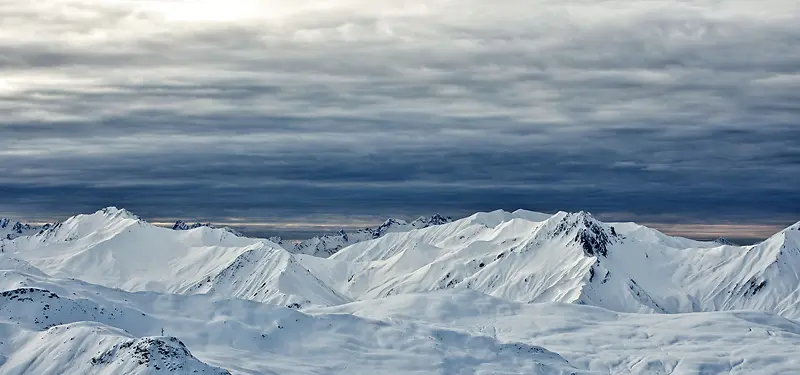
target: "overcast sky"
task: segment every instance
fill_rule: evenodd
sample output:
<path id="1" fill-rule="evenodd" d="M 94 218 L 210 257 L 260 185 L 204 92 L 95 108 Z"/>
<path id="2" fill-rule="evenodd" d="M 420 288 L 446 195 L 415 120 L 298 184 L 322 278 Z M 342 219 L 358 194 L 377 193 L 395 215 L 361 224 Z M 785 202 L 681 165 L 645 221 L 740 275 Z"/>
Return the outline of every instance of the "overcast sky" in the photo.
<path id="1" fill-rule="evenodd" d="M 788 225 L 800 219 L 800 3 L 795 0 L 738 1 L 462 0 L 122 1 L 0 0 L 0 215 L 44 222 L 113 205 L 126 208 L 146 219 L 168 221 L 178 218 L 285 228 L 363 225 L 390 216 L 410 217 L 437 212 L 457 216 L 494 209 L 587 210 L 602 218 L 681 226 L 690 233 L 697 223 L 734 225 L 733 234 Z"/>

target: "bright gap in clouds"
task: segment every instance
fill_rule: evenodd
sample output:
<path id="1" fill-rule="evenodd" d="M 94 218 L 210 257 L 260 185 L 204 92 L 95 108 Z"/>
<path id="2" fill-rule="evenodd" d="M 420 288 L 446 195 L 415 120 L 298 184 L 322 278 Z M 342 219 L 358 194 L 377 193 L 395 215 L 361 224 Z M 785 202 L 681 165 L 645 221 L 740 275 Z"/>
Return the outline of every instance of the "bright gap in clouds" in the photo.
<path id="1" fill-rule="evenodd" d="M 165 21 L 186 22 L 224 22 L 245 20 L 253 18 L 263 18 L 269 16 L 277 18 L 283 16 L 282 11 L 286 9 L 286 2 L 241 0 L 237 1 L 199 0 L 195 1 L 169 0 L 167 1 L 142 1 L 146 4 L 145 9 L 164 16 Z"/>

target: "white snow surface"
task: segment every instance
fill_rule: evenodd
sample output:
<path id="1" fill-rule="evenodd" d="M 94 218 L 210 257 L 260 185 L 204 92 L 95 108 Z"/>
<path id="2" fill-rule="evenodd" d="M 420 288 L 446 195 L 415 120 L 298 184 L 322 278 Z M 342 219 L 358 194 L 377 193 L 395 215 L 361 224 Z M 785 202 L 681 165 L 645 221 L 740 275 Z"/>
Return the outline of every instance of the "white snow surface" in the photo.
<path id="1" fill-rule="evenodd" d="M 152 225 L 123 209 L 110 207 L 92 214 L 78 215 L 47 228 L 0 240 L 0 374 L 595 374 L 800 374 L 800 360 L 795 353 L 800 344 L 800 222 L 760 243 L 743 247 L 673 237 L 634 223 L 602 223 L 586 212 L 546 214 L 526 211 L 480 213 L 458 220 L 421 220 L 370 231 L 371 238 L 348 237 L 348 245 L 329 252 L 330 246 L 287 249 L 270 240 L 244 237 L 222 228 L 204 225 L 173 230 Z"/>

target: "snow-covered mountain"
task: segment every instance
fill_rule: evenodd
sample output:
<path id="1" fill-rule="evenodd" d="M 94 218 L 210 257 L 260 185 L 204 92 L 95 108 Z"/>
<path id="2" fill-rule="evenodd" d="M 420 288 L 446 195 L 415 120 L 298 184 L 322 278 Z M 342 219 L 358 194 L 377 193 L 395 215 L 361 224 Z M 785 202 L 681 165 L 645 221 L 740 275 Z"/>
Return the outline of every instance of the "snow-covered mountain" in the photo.
<path id="1" fill-rule="evenodd" d="M 10 240 L 17 237 L 30 235 L 49 229 L 53 224 L 34 225 L 22 223 L 18 221 L 13 221 L 8 218 L 0 218 L 0 238 Z"/>
<path id="2" fill-rule="evenodd" d="M 526 303 L 537 302 L 563 302 L 592 305 L 622 312 L 670 313 L 747 309 L 769 311 L 792 318 L 800 318 L 800 263 L 797 224 L 754 246 L 739 247 L 665 236 L 654 230 L 629 223 L 602 223 L 585 212 L 573 213 L 560 212 L 541 221 L 529 215 L 494 212 L 479 214 L 448 224 L 411 232 L 390 234 L 378 239 L 349 246 L 330 258 L 339 263 L 332 266 L 322 262 L 308 262 L 311 271 L 321 275 L 329 269 L 328 282 L 353 300 L 375 299 L 398 294 L 424 292 L 448 288 L 471 289 L 504 299 Z"/>
<path id="3" fill-rule="evenodd" d="M 202 225 L 192 229 L 174 230 L 153 225 L 126 210 L 109 207 L 89 215 L 78 215 L 32 236 L 0 242 L 0 249 L 17 257 L 53 276 L 76 278 L 89 282 L 130 291 L 154 291 L 185 294 L 210 293 L 296 307 L 311 305 L 335 305 L 350 301 L 322 282 L 296 261 L 293 254 L 268 240 L 240 237 L 226 229 Z"/>
<path id="4" fill-rule="evenodd" d="M 330 236 L 339 239 L 296 248 L 265 239 L 247 238 L 209 225 L 173 229 L 154 226 L 125 210 L 110 207 L 91 214 L 78 215 L 31 235 L 0 239 L 0 367 L 0 374 L 122 373 L 343 374 L 375 373 L 592 374 L 626 373 L 643 374 L 753 373 L 780 374 L 799 372 L 800 362 L 793 353 L 800 340 L 800 222 L 758 244 L 746 246 L 674 237 L 634 223 L 603 223 L 587 212 L 546 214 L 520 210 L 484 212 L 457 220 L 439 217 L 408 222 L 389 221 L 379 228 Z M 42 353 L 59 353 L 58 360 L 48 363 Z"/>
<path id="5" fill-rule="evenodd" d="M 292 253 L 305 254 L 321 257 L 327 257 L 337 252 L 344 247 L 357 243 L 378 238 L 390 233 L 407 232 L 416 229 L 421 229 L 433 226 L 449 223 L 454 220 L 450 217 L 446 217 L 439 214 L 436 214 L 429 217 L 420 217 L 410 222 L 399 219 L 388 219 L 379 226 L 374 228 L 366 228 L 348 232 L 341 230 L 336 233 L 318 236 L 296 243 L 287 243 L 283 246 Z"/>
<path id="6" fill-rule="evenodd" d="M 800 261 L 797 224 L 761 243 L 743 247 L 671 237 L 634 223 L 602 223 L 586 212 L 543 214 L 526 211 L 480 213 L 455 221 L 438 216 L 407 223 L 389 221 L 377 229 L 355 233 L 376 237 L 370 240 L 352 238 L 352 234 L 342 234 L 344 239 L 355 242 L 327 258 L 291 252 L 268 240 L 235 236 L 226 230 L 202 225 L 190 230 L 171 230 L 151 225 L 126 210 L 111 207 L 89 215 L 76 216 L 34 235 L 0 242 L 1 249 L 55 277 L 70 277 L 130 291 L 154 291 L 185 294 L 210 293 L 296 307 L 332 306 L 352 301 L 452 288 L 476 290 L 500 298 L 520 302 L 562 302 L 592 305 L 623 312 L 670 313 L 746 309 L 769 311 L 792 318 L 800 318 Z"/>

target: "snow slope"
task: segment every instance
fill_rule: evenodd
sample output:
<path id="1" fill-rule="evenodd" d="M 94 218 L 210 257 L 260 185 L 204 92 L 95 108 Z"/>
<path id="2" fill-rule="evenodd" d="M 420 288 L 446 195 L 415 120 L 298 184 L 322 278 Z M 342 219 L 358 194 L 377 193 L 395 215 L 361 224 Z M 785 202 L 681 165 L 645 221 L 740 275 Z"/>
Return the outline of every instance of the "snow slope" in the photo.
<path id="1" fill-rule="evenodd" d="M 537 304 L 523 304 L 490 297 L 480 292 L 465 290 L 446 290 L 422 294 L 408 294 L 314 310 L 310 313 L 341 313 L 370 318 L 417 322 L 442 327 L 457 327 L 471 334 L 492 337 L 502 341 L 537 343 L 557 352 L 576 367 L 607 374 L 793 374 L 800 370 L 800 358 L 792 354 L 800 344 L 800 323 L 773 314 L 748 311 L 734 311 L 681 314 L 641 314 L 619 313 L 600 308 L 581 305 L 553 303 Z"/>
<path id="2" fill-rule="evenodd" d="M 0 323 L 0 331 L 9 342 L 3 348 L 8 356 L 1 358 L 0 370 L 5 374 L 81 374 L 114 375 L 121 374 L 144 375 L 172 373 L 218 375 L 231 375 L 228 371 L 208 365 L 198 360 L 189 352 L 181 341 L 173 337 L 155 337 L 133 338 L 121 330 L 93 322 L 80 322 L 56 326 L 42 331 L 24 331 L 5 323 Z"/>
<path id="3" fill-rule="evenodd" d="M 89 215 L 74 216 L 44 232 L 30 237 L 22 237 L 2 243 L 4 252 L 13 253 L 51 275 L 61 277 L 75 277 L 89 282 L 117 287 L 134 291 L 145 290 L 170 291 L 189 286 L 202 275 L 214 274 L 248 249 L 266 246 L 264 241 L 238 237 L 225 231 L 204 227 L 189 231 L 174 231 L 149 224 L 127 211 L 110 207 Z"/>
<path id="4" fill-rule="evenodd" d="M 178 293 L 220 293 L 226 296 L 296 306 L 313 304 L 332 305 L 349 301 L 319 281 L 293 259 L 292 255 L 279 246 L 266 240 L 240 237 L 224 229 L 202 226 L 187 230 L 172 230 L 151 225 L 126 210 L 110 207 L 89 215 L 77 215 L 41 233 L 0 243 L 4 252 L 26 261 L 52 276 L 75 278 L 101 285 L 132 291 L 154 291 Z"/>
<path id="5" fill-rule="evenodd" d="M 461 374 L 703 374 L 708 373 L 757 374 L 789 374 L 800 368 L 794 349 L 800 344 L 800 324 L 772 314 L 742 311 L 686 314 L 623 314 L 596 307 L 557 303 L 523 304 L 495 298 L 472 290 L 451 289 L 421 294 L 409 294 L 300 311 L 278 306 L 210 295 L 187 296 L 149 292 L 132 293 L 73 280 L 59 279 L 8 269 L 1 272 L 0 287 L 11 290 L 0 297 L 0 374 L 188 374 L 192 373 L 273 374 Z M 22 283 L 30 287 L 10 289 Z"/>
<path id="6" fill-rule="evenodd" d="M 558 355 L 538 346 L 471 335 L 458 330 L 413 323 L 375 320 L 344 314 L 306 314 L 284 307 L 210 295 L 185 296 L 150 292 L 132 293 L 82 282 L 28 274 L 12 269 L 2 271 L 0 282 L 7 289 L 21 283 L 32 286 L 21 289 L 12 289 L 0 296 L 0 374 L 107 374 L 204 373 L 217 374 L 225 371 L 211 366 L 220 366 L 235 374 L 354 374 L 381 373 L 416 374 L 443 373 L 512 374 L 590 374 L 572 366 Z M 168 336 L 159 336 L 162 328 Z M 47 361 L 51 355 L 58 360 Z"/>

